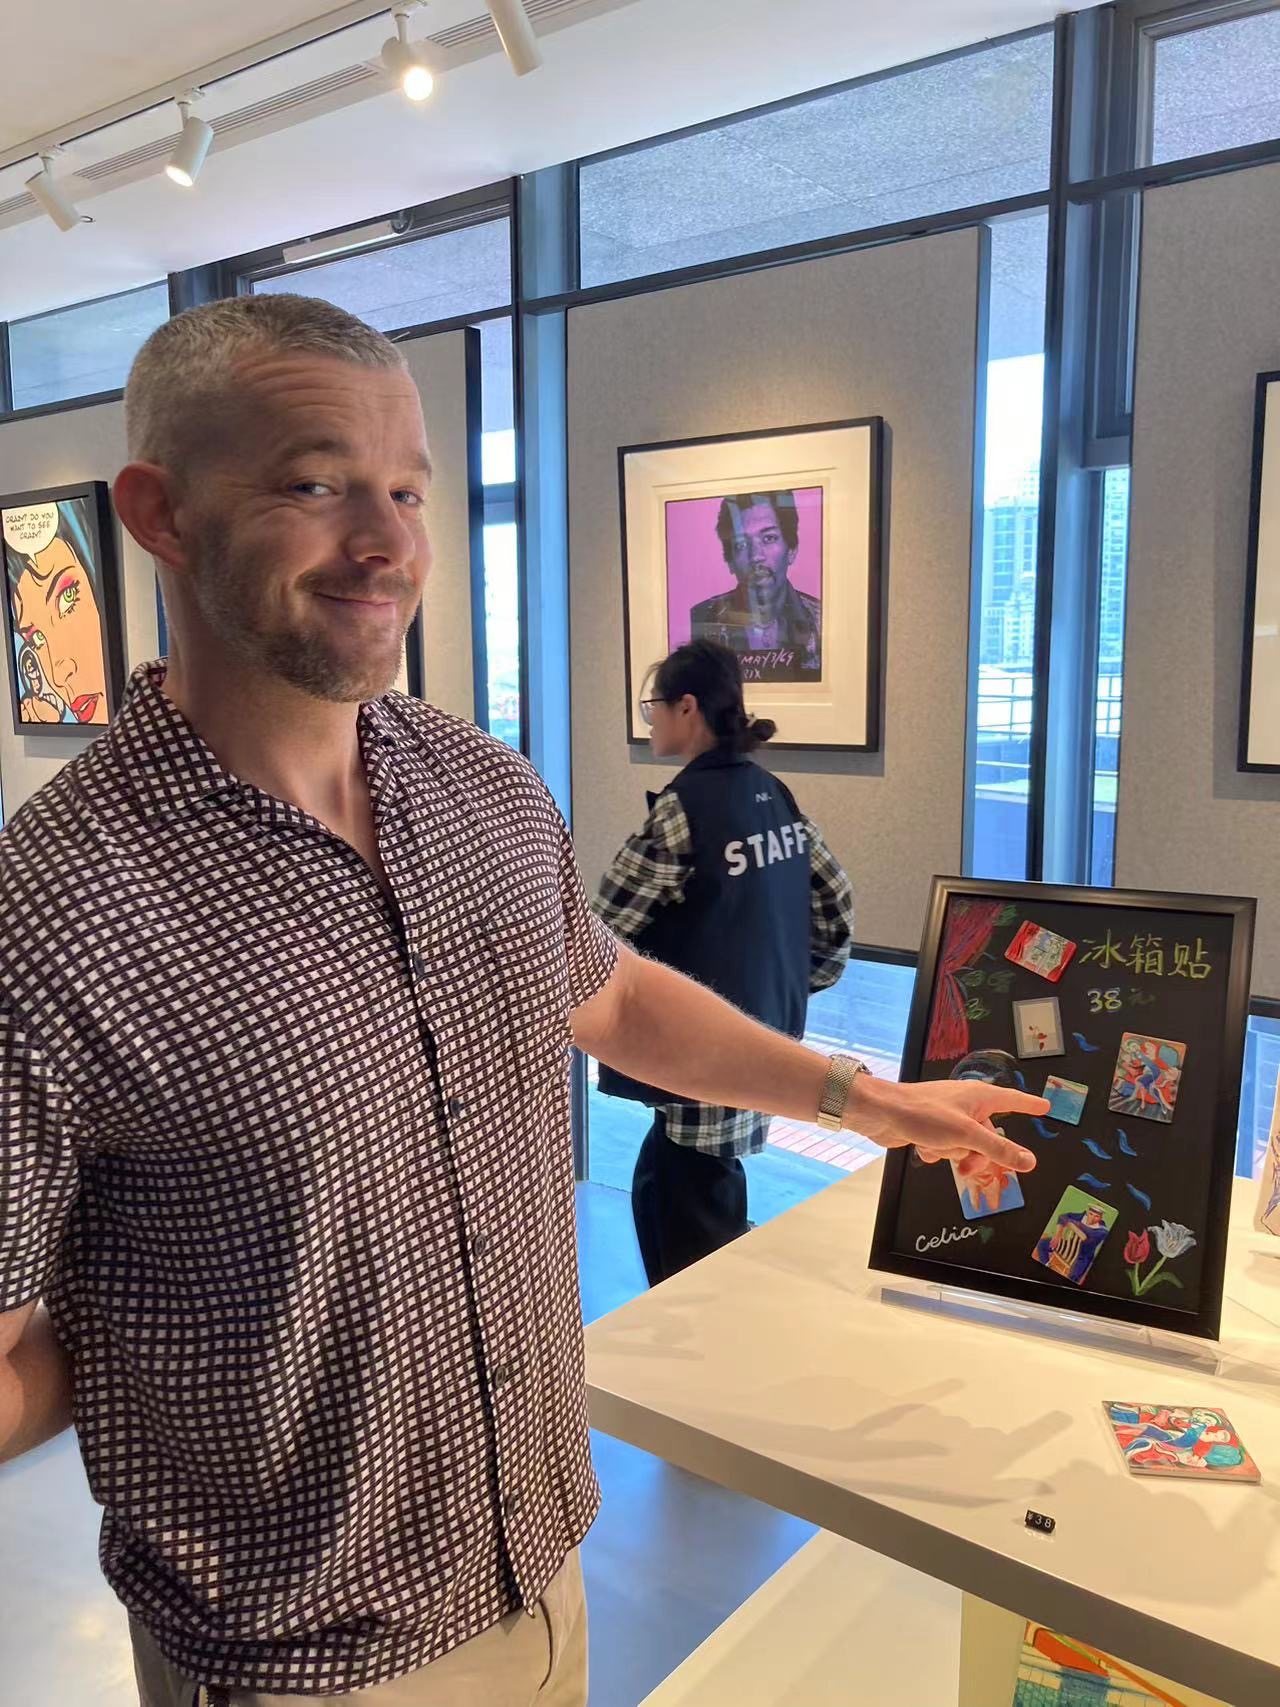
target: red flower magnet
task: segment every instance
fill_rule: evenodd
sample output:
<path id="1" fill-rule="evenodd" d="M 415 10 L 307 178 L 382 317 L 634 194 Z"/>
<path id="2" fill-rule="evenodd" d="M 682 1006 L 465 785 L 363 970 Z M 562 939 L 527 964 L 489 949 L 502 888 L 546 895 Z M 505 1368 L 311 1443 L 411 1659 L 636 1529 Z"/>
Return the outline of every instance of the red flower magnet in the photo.
<path id="1" fill-rule="evenodd" d="M 1140 1233 L 1130 1232 L 1124 1251 L 1124 1261 L 1126 1265 L 1140 1265 L 1149 1258 L 1151 1245 L 1149 1230 L 1144 1230 Z"/>

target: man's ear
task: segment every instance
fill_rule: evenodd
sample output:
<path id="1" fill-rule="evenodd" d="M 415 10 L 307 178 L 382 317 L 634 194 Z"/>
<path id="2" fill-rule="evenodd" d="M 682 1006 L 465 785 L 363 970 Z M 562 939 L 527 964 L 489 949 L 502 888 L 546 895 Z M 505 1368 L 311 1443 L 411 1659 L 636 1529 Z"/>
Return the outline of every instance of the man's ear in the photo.
<path id="1" fill-rule="evenodd" d="M 180 569 L 186 566 L 187 554 L 176 520 L 176 482 L 171 472 L 155 464 L 137 462 L 126 465 L 117 475 L 113 488 L 114 507 L 127 531 L 146 552 L 170 568 Z"/>

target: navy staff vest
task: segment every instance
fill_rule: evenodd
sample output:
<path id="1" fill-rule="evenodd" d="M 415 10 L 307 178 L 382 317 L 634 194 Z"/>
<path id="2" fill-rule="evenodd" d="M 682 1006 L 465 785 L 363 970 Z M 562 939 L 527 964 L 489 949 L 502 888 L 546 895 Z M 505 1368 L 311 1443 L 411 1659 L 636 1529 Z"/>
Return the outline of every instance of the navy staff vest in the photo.
<path id="1" fill-rule="evenodd" d="M 697 757 L 669 785 L 684 807 L 692 845 L 692 868 L 686 880 L 683 902 L 665 905 L 633 941 L 637 951 L 687 975 L 779 1032 L 795 1037 L 803 1036 L 809 989 L 810 955 L 810 852 L 803 818 L 790 791 L 772 774 L 745 756 L 716 750 Z M 667 1091 L 638 1083 L 601 1063 L 599 1083 L 603 1093 L 654 1104 L 680 1100 Z"/>

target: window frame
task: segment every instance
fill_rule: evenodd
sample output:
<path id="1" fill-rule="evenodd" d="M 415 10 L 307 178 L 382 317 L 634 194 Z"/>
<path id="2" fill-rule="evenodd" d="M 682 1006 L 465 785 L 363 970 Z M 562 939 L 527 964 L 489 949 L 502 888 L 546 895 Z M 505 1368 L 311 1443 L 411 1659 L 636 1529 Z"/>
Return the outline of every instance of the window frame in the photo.
<path id="1" fill-rule="evenodd" d="M 169 305 L 165 318 L 172 316 L 172 275 L 166 275 L 142 284 L 61 305 L 10 321 L 0 322 L 0 421 L 31 419 L 42 415 L 118 400 L 123 396 L 123 385 L 14 408 L 14 369 L 12 339 L 12 328 L 26 326 L 75 311 L 85 310 L 165 287 Z"/>
<path id="2" fill-rule="evenodd" d="M 534 298 L 537 308 L 569 307 L 626 296 L 819 256 L 942 229 L 979 224 L 1004 214 L 1028 212 L 1048 205 L 1052 191 L 1053 165 L 1051 148 L 1045 186 L 1040 190 L 941 212 L 937 210 L 878 225 L 857 227 L 796 243 L 584 287 L 581 282 L 581 176 L 593 166 L 724 129 L 745 121 L 793 109 L 827 98 L 975 56 L 1007 44 L 1055 34 L 1055 23 L 1049 21 L 768 102 L 729 113 L 586 156 L 575 161 L 573 220 L 577 288 L 563 296 Z"/>
<path id="3" fill-rule="evenodd" d="M 514 190 L 510 180 L 411 208 L 377 214 L 313 235 L 316 240 L 343 235 L 383 221 L 405 220 L 404 228 L 374 242 L 291 262 L 285 258 L 285 249 L 308 239 L 296 238 L 225 261 L 225 295 L 248 295 L 259 281 L 301 274 L 339 261 L 407 246 L 437 236 L 506 219 L 514 226 Z M 396 340 L 425 333 L 478 324 L 482 321 L 514 314 L 516 279 L 514 263 L 509 270 L 511 284 L 507 302 L 482 311 L 388 328 L 386 335 Z"/>
<path id="4" fill-rule="evenodd" d="M 1154 163 L 1154 104 L 1157 49 L 1161 41 L 1214 28 L 1241 18 L 1277 11 L 1276 0 L 1201 0 L 1189 6 L 1170 7 L 1166 0 L 1134 0 L 1133 20 L 1136 27 L 1135 84 L 1133 91 L 1135 139 L 1133 166 L 1150 168 Z"/>

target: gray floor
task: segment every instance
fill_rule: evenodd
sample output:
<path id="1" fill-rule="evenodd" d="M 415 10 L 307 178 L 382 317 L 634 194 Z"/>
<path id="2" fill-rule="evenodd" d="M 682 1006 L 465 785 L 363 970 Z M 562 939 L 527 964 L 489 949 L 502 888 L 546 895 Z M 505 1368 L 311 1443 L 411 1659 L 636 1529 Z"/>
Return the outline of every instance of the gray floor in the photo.
<path id="1" fill-rule="evenodd" d="M 808 1526 L 716 1488 L 599 1435 L 593 1444 L 604 1495 L 603 1512 L 583 1551 L 591 1611 L 592 1707 L 633 1707 L 809 1537 Z M 90 1498 L 73 1440 L 68 1435 L 0 1473 L 0 1702 L 5 1707 L 137 1707 L 124 1616 L 96 1568 L 97 1509 Z M 579 1222 L 584 1311 L 591 1320 L 638 1293 L 643 1283 L 626 1194 L 598 1185 L 580 1187 Z M 785 1164 L 756 1191 L 752 1211 L 761 1219 L 830 1177 L 829 1169 L 810 1175 Z"/>

